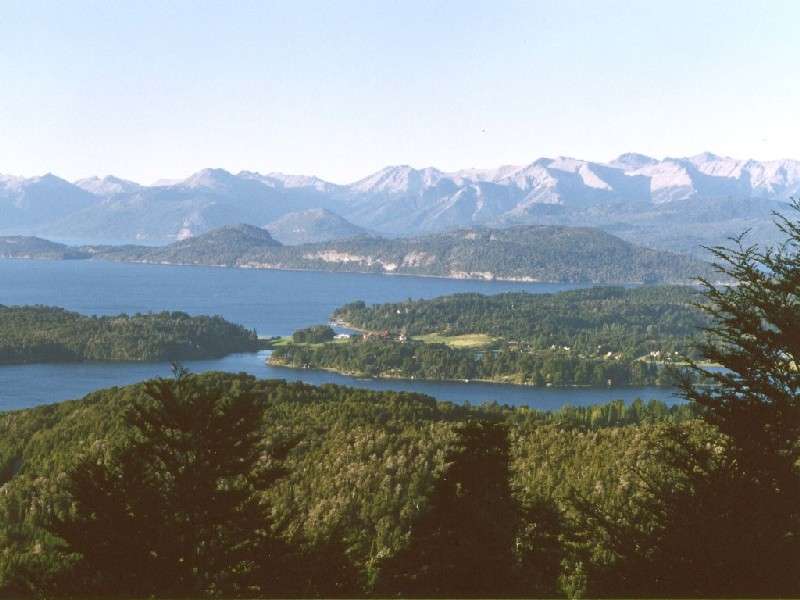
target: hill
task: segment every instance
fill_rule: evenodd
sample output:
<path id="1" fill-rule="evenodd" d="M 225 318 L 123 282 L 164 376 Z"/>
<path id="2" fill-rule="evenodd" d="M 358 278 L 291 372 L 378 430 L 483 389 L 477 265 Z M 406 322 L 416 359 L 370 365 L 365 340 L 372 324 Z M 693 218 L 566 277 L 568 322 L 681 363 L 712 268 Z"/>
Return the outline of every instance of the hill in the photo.
<path id="1" fill-rule="evenodd" d="M 220 266 L 235 266 L 240 257 L 249 253 L 272 249 L 282 246 L 265 230 L 251 225 L 239 224 L 224 227 L 162 247 L 130 246 L 113 246 L 91 247 L 87 249 L 94 257 L 127 262 L 153 262 L 173 264 Z"/>
<path id="2" fill-rule="evenodd" d="M 88 254 L 78 249 L 36 237 L 28 236 L 0 236 L 0 258 L 35 259 L 46 259 L 57 260 L 89 258 Z"/>

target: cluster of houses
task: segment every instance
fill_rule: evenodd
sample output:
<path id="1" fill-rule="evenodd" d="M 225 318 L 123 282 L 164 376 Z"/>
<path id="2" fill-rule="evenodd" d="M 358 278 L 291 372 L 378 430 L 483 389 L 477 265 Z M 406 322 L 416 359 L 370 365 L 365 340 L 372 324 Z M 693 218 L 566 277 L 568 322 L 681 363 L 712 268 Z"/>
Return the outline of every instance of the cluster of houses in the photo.
<path id="1" fill-rule="evenodd" d="M 379 331 L 367 331 L 362 334 L 362 338 L 366 340 L 371 339 L 385 340 L 387 341 L 391 340 L 400 342 L 402 343 L 407 341 L 408 337 L 404 333 L 394 334 L 387 330 L 383 330 Z"/>

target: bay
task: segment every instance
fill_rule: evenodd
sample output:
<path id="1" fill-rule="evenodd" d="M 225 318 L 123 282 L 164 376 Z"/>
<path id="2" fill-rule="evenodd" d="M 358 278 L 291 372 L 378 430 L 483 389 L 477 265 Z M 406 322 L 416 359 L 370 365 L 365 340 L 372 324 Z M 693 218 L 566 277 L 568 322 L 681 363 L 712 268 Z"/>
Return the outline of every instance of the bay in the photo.
<path id="1" fill-rule="evenodd" d="M 113 263 L 98 261 L 46 261 L 0 260 L 0 305 L 37 304 L 53 305 L 87 314 L 106 315 L 178 310 L 193 314 L 217 314 L 255 330 L 261 335 L 286 335 L 301 327 L 326 322 L 335 308 L 354 299 L 372 303 L 398 301 L 465 292 L 492 294 L 513 291 L 544 293 L 586 287 L 573 284 L 497 282 L 363 274 L 260 270 Z M 617 399 L 659 399 L 669 403 L 678 401 L 672 389 L 653 387 L 610 388 L 544 388 L 476 383 L 358 379 L 329 372 L 268 367 L 264 353 L 234 354 L 221 359 L 185 362 L 190 372 L 217 371 L 247 372 L 261 378 L 279 378 L 316 384 L 333 383 L 377 390 L 396 390 L 423 393 L 448 401 L 477 404 L 484 402 L 552 409 L 565 405 L 590 405 Z M 74 363 L 0 366 L 0 410 L 9 410 L 80 397 L 94 390 L 169 375 L 170 365 L 162 363 Z"/>

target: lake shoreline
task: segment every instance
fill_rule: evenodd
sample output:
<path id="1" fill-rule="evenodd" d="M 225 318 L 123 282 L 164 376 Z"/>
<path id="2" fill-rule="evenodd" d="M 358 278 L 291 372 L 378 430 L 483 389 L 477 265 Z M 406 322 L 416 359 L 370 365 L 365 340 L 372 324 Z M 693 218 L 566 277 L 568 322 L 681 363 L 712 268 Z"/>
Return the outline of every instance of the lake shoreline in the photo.
<path id="1" fill-rule="evenodd" d="M 319 371 L 332 373 L 356 379 L 366 379 L 378 381 L 401 381 L 452 384 L 461 384 L 478 383 L 493 386 L 512 386 L 522 388 L 530 388 L 538 390 L 545 390 L 549 389 L 560 390 L 580 389 L 591 390 L 633 389 L 643 387 L 652 387 L 666 389 L 677 389 L 674 385 L 653 384 L 641 385 L 621 385 L 599 386 L 574 384 L 568 385 L 547 385 L 541 386 L 534 383 L 521 383 L 507 380 L 485 379 L 479 378 L 471 379 L 419 378 L 387 373 L 372 375 L 366 373 L 345 371 L 329 367 L 316 366 L 312 367 L 296 367 L 289 364 L 285 361 L 275 360 L 270 356 L 266 360 L 267 366 L 288 369 L 295 371 Z"/>
<path id="2" fill-rule="evenodd" d="M 562 281 L 538 279 L 526 276 L 499 276 L 490 278 L 479 276 L 472 276 L 468 274 L 448 275 L 391 272 L 383 270 L 379 271 L 323 269 L 292 267 L 277 265 L 230 264 L 186 263 L 166 261 L 126 260 L 119 260 L 90 256 L 85 258 L 17 257 L 0 257 L 0 260 L 39 261 L 63 261 L 76 262 L 87 261 L 158 266 L 189 267 L 199 267 L 288 272 L 321 273 L 361 275 L 373 275 L 395 277 L 427 278 L 460 281 L 472 281 L 490 283 L 496 282 L 503 283 L 569 285 L 586 286 L 631 286 L 654 285 L 677 285 L 698 286 L 696 281 L 677 280 L 673 281 L 661 281 L 655 284 L 647 284 L 640 281 L 614 281 L 568 280 Z"/>

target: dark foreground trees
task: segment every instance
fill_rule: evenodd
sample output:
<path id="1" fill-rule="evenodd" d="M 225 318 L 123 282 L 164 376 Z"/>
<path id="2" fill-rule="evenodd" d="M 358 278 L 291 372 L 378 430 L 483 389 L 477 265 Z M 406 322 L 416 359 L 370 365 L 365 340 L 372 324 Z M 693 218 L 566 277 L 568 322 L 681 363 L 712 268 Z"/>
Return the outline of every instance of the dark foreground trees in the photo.
<path id="1" fill-rule="evenodd" d="M 733 279 L 737 285 L 722 287 L 705 280 L 707 303 L 705 307 L 713 321 L 701 350 L 708 359 L 721 365 L 725 370 L 709 372 L 694 365 L 694 369 L 713 382 L 714 386 L 700 387 L 684 384 L 685 397 L 702 406 L 702 416 L 728 439 L 729 476 L 733 482 L 734 501 L 727 503 L 729 526 L 737 531 L 739 542 L 724 551 L 720 559 L 725 565 L 721 592 L 757 595 L 797 594 L 800 590 L 800 390 L 800 223 L 778 216 L 777 224 L 787 238 L 780 247 L 764 249 L 744 245 L 741 238 L 733 249 L 713 248 L 719 270 Z M 800 203 L 794 203 L 794 210 L 800 213 Z"/>
<path id="2" fill-rule="evenodd" d="M 513 569 L 513 543 L 518 520 L 516 505 L 509 486 L 509 446 L 506 427 L 501 424 L 470 421 L 459 428 L 457 445 L 448 457 L 449 466 L 433 490 L 428 508 L 412 529 L 408 545 L 383 565 L 377 593 L 417 597 L 484 597 L 509 592 Z"/>
<path id="3" fill-rule="evenodd" d="M 733 248 L 713 247 L 718 271 L 734 285 L 720 285 L 704 279 L 706 302 L 698 306 L 711 317 L 706 338 L 700 349 L 704 358 L 723 367 L 711 370 L 691 362 L 691 370 L 711 385 L 699 385 L 687 376 L 682 385 L 684 397 L 695 404 L 705 424 L 702 429 L 668 425 L 633 458 L 627 473 L 628 490 L 611 508 L 599 505 L 589 494 L 574 493 L 571 502 L 577 514 L 577 530 L 588 537 L 601 536 L 611 559 L 590 574 L 588 585 L 592 595 L 637 595 L 759 597 L 797 595 L 800 591 L 800 319 L 800 225 L 780 216 L 777 223 L 788 237 L 781 247 L 764 249 L 744 245 L 741 238 Z"/>
<path id="4" fill-rule="evenodd" d="M 270 532 L 270 518 L 260 496 L 282 473 L 261 441 L 263 405 L 258 395 L 232 387 L 200 386 L 180 371 L 174 380 L 157 380 L 147 385 L 148 400 L 134 405 L 126 419 L 131 432 L 130 442 L 107 457 L 90 456 L 71 472 L 67 486 L 75 507 L 69 516 L 54 523 L 54 529 L 66 542 L 69 550 L 83 557 L 77 567 L 77 591 L 107 594 L 185 594 L 258 592 L 269 588 L 279 569 L 280 548 Z"/>

